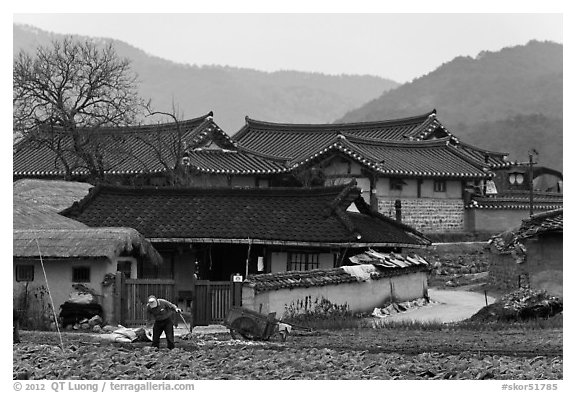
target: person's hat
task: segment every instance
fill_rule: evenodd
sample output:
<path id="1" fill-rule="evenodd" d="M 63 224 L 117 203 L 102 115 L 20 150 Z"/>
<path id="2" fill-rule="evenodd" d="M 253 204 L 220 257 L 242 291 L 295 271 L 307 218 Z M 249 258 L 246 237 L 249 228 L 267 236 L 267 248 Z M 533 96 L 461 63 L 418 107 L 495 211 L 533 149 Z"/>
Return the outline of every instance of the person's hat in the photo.
<path id="1" fill-rule="evenodd" d="M 152 295 L 148 297 L 148 304 L 149 304 L 153 303 L 157 301 L 157 298 L 154 296 Z"/>

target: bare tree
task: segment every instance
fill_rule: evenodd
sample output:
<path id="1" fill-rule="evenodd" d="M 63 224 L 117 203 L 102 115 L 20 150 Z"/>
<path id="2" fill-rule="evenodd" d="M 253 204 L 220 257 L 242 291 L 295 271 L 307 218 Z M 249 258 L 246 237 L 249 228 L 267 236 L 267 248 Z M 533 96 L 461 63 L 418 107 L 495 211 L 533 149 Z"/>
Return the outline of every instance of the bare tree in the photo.
<path id="1" fill-rule="evenodd" d="M 106 151 L 112 148 L 109 139 L 102 138 L 98 131 L 103 127 L 130 125 L 136 123 L 144 105 L 137 93 L 136 76 L 131 70 L 129 60 L 119 58 L 112 44 L 101 47 L 90 41 L 75 41 L 71 37 L 60 41 L 53 41 L 51 46 L 39 47 L 33 56 L 21 51 L 13 62 L 13 117 L 14 127 L 28 142 L 49 148 L 55 153 L 56 159 L 64 166 L 68 179 L 74 170 L 85 169 L 95 181 L 101 181 L 114 163 L 106 162 Z M 122 143 L 115 143 L 116 148 L 121 148 Z"/>
<path id="2" fill-rule="evenodd" d="M 173 125 L 167 130 L 159 128 L 153 132 L 144 133 L 133 136 L 134 140 L 146 146 L 150 152 L 154 157 L 154 162 L 161 166 L 168 185 L 189 185 L 190 181 L 190 174 L 189 169 L 185 163 L 185 153 L 188 147 L 185 140 L 186 131 L 183 126 L 179 118 L 175 104 L 173 103 L 172 112 L 153 110 L 149 101 L 145 107 L 147 113 L 145 117 L 154 117 L 158 116 L 169 118 Z M 146 163 L 141 162 L 143 168 L 147 171 Z M 139 159 L 134 154 L 133 159 Z"/>

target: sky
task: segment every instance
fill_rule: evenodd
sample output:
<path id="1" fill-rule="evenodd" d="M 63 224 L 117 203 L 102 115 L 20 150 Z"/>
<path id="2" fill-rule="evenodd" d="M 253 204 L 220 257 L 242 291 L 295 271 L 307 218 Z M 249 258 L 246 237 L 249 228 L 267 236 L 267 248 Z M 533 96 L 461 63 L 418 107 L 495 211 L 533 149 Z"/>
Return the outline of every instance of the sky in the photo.
<path id="1" fill-rule="evenodd" d="M 235 14 L 160 13 L 134 14 L 57 13 L 51 14 L 27 13 L 13 13 L 13 22 L 31 25 L 51 32 L 113 38 L 124 41 L 150 54 L 181 63 L 204 65 L 223 65 L 268 71 L 287 70 L 309 71 L 330 74 L 366 74 L 379 76 L 403 83 L 423 75 L 458 56 L 475 56 L 482 51 L 498 51 L 504 47 L 524 44 L 533 39 L 563 43 L 562 13 L 502 14 L 472 13 L 463 14 L 431 13 L 424 14 L 396 13 L 286 14 L 282 13 L 264 14 L 255 13 Z"/>

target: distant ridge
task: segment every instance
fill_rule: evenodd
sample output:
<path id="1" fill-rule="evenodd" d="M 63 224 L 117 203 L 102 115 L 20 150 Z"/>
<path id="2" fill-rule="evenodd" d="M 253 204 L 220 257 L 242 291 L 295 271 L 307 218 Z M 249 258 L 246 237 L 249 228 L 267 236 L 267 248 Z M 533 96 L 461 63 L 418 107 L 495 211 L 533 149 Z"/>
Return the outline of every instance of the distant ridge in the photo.
<path id="1" fill-rule="evenodd" d="M 229 134 L 233 134 L 243 126 L 245 116 L 281 122 L 330 123 L 353 108 L 358 107 L 388 90 L 398 86 L 397 82 L 373 76 L 341 75 L 337 76 L 295 71 L 266 72 L 240 68 L 219 66 L 203 66 L 180 64 L 151 55 L 122 41 L 89 37 L 97 42 L 113 42 L 120 56 L 131 59 L 133 68 L 138 73 L 141 83 L 140 90 L 143 98 L 151 98 L 155 109 L 170 112 L 174 102 L 181 117 L 191 118 L 213 110 L 216 122 Z M 47 45 L 54 39 L 62 39 L 64 35 L 52 33 L 30 26 L 14 24 L 13 28 L 14 34 L 14 55 L 21 49 L 32 51 L 39 45 Z"/>
<path id="2" fill-rule="evenodd" d="M 505 48 L 497 52 L 481 52 L 476 58 L 458 57 L 421 77 L 383 94 L 378 98 L 348 113 L 336 122 L 368 121 L 414 115 L 436 108 L 440 120 L 457 136 L 464 141 L 482 147 L 511 153 L 511 158 L 526 162 L 529 149 L 536 148 L 539 152 L 539 164 L 562 170 L 563 61 L 563 45 L 551 42 L 531 41 L 524 45 Z"/>

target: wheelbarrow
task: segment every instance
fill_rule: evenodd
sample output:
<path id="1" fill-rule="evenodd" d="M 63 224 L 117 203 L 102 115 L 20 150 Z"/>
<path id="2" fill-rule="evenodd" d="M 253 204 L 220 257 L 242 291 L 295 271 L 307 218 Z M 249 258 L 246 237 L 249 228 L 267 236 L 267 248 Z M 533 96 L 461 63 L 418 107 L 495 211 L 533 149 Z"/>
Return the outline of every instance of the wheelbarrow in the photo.
<path id="1" fill-rule="evenodd" d="M 265 315 L 261 314 L 255 311 L 239 307 L 232 307 L 229 311 L 223 324 L 230 329 L 232 337 L 236 339 L 240 336 L 246 339 L 253 340 L 268 340 L 275 334 L 279 334 L 282 340 L 285 341 L 292 325 L 288 324 L 276 319 L 276 312 Z"/>

